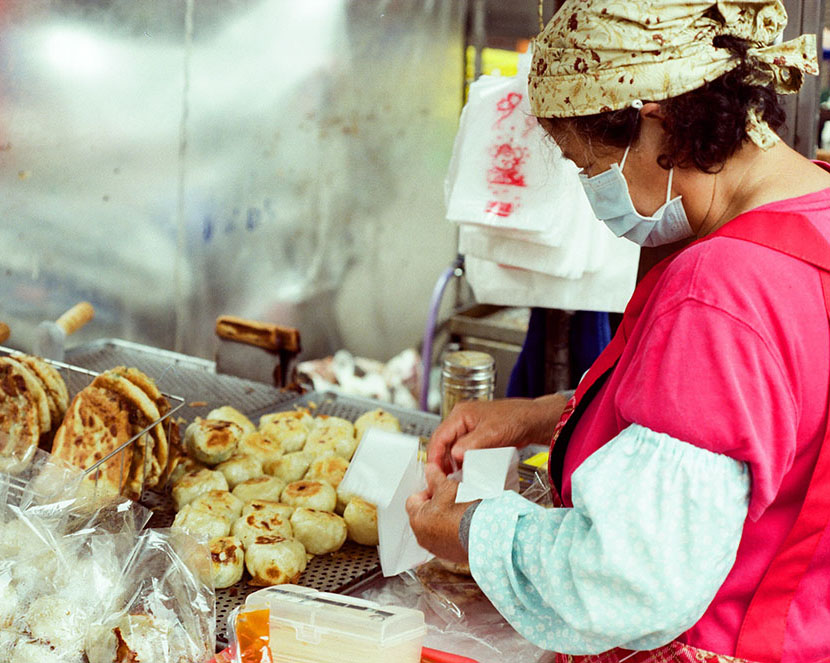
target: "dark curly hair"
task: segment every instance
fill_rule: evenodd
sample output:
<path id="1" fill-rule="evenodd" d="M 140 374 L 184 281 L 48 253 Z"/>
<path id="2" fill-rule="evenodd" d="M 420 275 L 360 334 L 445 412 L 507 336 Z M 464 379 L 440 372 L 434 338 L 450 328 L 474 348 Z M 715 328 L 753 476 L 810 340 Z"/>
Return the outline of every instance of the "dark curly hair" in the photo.
<path id="1" fill-rule="evenodd" d="M 694 166 L 705 173 L 719 172 L 727 160 L 749 139 L 746 129 L 748 112 L 753 109 L 775 131 L 785 124 L 786 114 L 778 96 L 772 87 L 754 84 L 750 82 L 757 67 L 747 53 L 750 43 L 732 36 L 719 36 L 712 41 L 716 47 L 729 49 L 740 62 L 734 69 L 693 91 L 659 102 L 665 114 L 663 126 L 666 133 L 665 151 L 657 159 L 662 168 Z M 540 123 L 548 132 L 564 123 L 580 134 L 609 146 L 625 147 L 639 136 L 639 109 L 627 108 L 599 114 L 569 118 L 540 118 Z"/>

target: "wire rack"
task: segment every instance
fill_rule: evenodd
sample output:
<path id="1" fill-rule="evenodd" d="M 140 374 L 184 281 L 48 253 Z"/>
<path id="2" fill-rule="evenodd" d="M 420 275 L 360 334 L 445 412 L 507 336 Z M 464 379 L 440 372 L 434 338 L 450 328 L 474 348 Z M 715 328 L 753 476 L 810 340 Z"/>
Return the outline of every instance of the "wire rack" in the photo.
<path id="1" fill-rule="evenodd" d="M 173 425 L 174 417 L 184 405 L 184 398 L 162 390 L 170 405 L 170 410 L 163 416 L 153 421 L 149 425 L 133 435 L 124 443 L 105 455 L 92 465 L 84 470 L 84 474 L 88 476 L 94 474 L 107 463 L 115 462 L 119 463 L 119 485 L 124 485 L 124 473 L 130 470 L 130 462 L 127 456 L 126 450 L 137 443 L 143 437 L 160 424 L 167 427 Z M 57 369 L 65 383 L 71 400 L 83 389 L 87 386 L 101 373 L 87 368 L 49 359 L 41 359 Z M 13 357 L 20 352 L 11 348 L 0 346 L 0 356 L 9 356 Z M 20 472 L 23 477 L 29 464 L 29 458 L 19 464 L 17 471 L 10 470 L 15 473 Z M 149 464 L 149 457 L 145 457 L 144 462 L 144 475 Z M 22 481 L 11 481 L 10 486 L 23 485 Z M 98 491 L 98 482 L 96 477 L 94 493 Z M 56 459 L 51 463 L 56 465 L 60 462 Z M 53 425 L 52 432 L 56 430 L 58 426 Z M 147 444 L 148 454 L 150 448 Z"/>

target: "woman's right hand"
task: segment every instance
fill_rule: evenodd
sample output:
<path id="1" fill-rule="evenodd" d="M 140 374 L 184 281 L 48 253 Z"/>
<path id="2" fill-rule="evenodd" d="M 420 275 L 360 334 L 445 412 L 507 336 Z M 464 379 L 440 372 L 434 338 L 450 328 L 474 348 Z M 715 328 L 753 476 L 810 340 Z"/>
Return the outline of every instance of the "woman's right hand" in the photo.
<path id="1" fill-rule="evenodd" d="M 519 448 L 532 444 L 548 444 L 554 429 L 567 403 L 565 396 L 557 393 L 534 399 L 522 399 L 514 398 L 489 401 L 465 401 L 456 404 L 448 418 L 437 427 L 430 440 L 427 452 L 428 462 L 437 463 L 447 475 L 454 470 L 453 459 L 457 467 L 461 466 L 466 450 L 515 446 Z"/>

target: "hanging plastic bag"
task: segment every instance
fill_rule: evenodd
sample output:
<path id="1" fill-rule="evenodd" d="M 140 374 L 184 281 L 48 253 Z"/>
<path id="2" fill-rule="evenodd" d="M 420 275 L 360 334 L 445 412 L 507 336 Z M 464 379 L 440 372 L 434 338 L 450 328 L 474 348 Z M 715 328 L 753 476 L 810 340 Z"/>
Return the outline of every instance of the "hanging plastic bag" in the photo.
<path id="1" fill-rule="evenodd" d="M 468 101 L 462 113 L 446 184 L 448 219 L 460 223 L 471 223 L 533 233 L 532 241 L 551 246 L 561 246 L 575 216 L 595 220 L 586 197 L 578 184 L 576 167 L 562 157 L 560 150 L 546 134 L 530 111 L 526 84 L 531 58 L 527 54 L 520 59 L 518 74 L 512 77 L 482 76 L 470 86 Z"/>

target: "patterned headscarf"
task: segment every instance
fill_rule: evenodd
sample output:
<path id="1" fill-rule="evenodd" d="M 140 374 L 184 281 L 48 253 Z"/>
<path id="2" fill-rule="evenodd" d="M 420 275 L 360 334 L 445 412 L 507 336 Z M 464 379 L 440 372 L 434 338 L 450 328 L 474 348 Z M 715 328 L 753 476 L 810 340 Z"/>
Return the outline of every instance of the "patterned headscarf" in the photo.
<path id="1" fill-rule="evenodd" d="M 797 92 L 806 74 L 818 74 L 815 35 L 805 35 L 784 43 L 774 43 L 786 27 L 787 15 L 782 0 L 636 0 L 567 0 L 533 43 L 533 61 L 529 78 L 529 94 L 532 111 L 537 117 L 569 117 L 595 114 L 630 107 L 635 100 L 661 101 L 696 89 L 735 68 L 740 62 L 729 49 L 714 47 L 713 39 L 721 34 L 750 41 L 749 57 L 757 70 L 753 83 L 772 86 L 780 94 Z M 779 139 L 753 111 L 749 113 L 747 128 L 750 138 L 764 149 Z"/>

